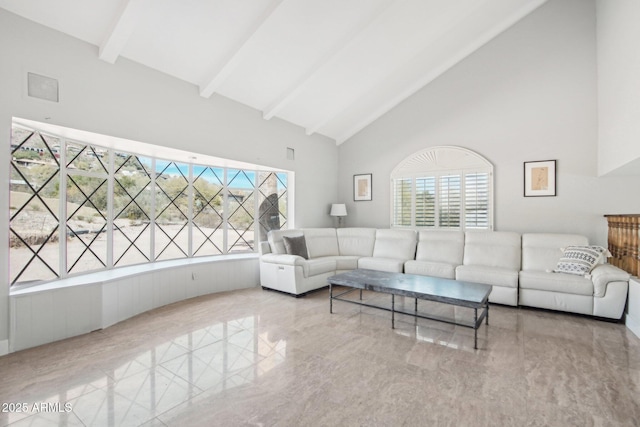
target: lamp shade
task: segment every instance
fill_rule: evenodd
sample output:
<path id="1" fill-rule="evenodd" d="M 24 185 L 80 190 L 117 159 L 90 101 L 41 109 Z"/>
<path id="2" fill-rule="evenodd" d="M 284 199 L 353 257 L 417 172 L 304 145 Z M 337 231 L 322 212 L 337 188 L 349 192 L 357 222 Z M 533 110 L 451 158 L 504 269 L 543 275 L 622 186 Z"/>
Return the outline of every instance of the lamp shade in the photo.
<path id="1" fill-rule="evenodd" d="M 340 217 L 343 216 L 347 216 L 346 205 L 344 204 L 332 204 L 330 214 L 330 216 L 336 216 Z"/>

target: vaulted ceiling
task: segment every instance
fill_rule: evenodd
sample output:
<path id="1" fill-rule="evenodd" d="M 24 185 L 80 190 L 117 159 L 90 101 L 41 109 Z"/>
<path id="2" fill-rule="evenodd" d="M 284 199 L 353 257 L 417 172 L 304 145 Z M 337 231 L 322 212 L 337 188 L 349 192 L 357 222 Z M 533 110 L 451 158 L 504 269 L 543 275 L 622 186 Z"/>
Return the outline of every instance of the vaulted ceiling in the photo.
<path id="1" fill-rule="evenodd" d="M 265 120 L 277 117 L 305 128 L 307 134 L 319 133 L 342 143 L 539 6 L 547 0 L 90 0 L 0 0 L 0 7 L 99 47 L 99 58 L 112 64 L 123 57 L 194 84 L 204 98 L 221 95 L 262 111 Z"/>

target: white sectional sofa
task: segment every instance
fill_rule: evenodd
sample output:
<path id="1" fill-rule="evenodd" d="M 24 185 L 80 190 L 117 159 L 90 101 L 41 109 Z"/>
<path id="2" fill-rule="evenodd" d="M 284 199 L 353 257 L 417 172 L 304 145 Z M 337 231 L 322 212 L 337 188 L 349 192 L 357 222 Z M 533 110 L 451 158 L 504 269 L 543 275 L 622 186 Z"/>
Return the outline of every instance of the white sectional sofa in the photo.
<path id="1" fill-rule="evenodd" d="M 599 264 L 586 276 L 552 272 L 563 254 L 563 248 L 570 246 L 584 246 L 588 244 L 586 237 L 570 234 L 527 233 L 522 235 L 513 232 L 491 231 L 418 231 L 398 229 L 347 228 L 314 228 L 306 229 L 271 231 L 267 242 L 261 242 L 260 274 L 262 287 L 284 292 L 298 296 L 327 285 L 327 278 L 335 274 L 357 268 L 425 275 L 489 284 L 494 287 L 488 301 L 513 306 L 522 305 L 585 314 L 620 320 L 626 303 L 629 274 L 609 264 Z M 284 240 L 303 236 L 308 258 L 287 252 Z"/>

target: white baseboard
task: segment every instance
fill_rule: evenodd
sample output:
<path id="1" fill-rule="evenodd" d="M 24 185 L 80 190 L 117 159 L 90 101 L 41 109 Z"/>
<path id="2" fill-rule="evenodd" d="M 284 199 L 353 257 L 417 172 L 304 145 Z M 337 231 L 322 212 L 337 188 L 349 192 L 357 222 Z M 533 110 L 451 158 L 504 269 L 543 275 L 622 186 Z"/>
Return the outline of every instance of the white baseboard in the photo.
<path id="1" fill-rule="evenodd" d="M 9 352 L 9 341 L 7 340 L 1 340 L 0 343 L 0 356 L 3 356 L 8 354 Z"/>
<path id="2" fill-rule="evenodd" d="M 632 331 L 636 336 L 640 338 L 640 319 L 637 319 L 632 316 L 628 314 L 627 315 L 625 321 L 625 323 L 628 329 Z"/>

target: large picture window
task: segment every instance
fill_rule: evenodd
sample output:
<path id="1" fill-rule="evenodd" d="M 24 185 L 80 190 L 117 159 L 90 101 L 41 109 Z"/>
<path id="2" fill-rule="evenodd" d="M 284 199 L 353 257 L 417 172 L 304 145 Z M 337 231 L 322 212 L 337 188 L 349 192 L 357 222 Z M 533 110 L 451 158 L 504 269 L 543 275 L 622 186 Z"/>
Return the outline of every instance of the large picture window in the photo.
<path id="1" fill-rule="evenodd" d="M 193 257 L 256 252 L 256 240 L 264 239 L 268 231 L 288 226 L 289 209 L 288 194 L 289 173 L 256 167 L 223 167 L 205 163 L 155 157 L 145 152 L 138 153 L 68 137 L 26 125 L 20 121 L 12 126 L 10 179 L 10 281 L 12 285 L 51 280 L 77 274 L 136 264 Z"/>
<path id="2" fill-rule="evenodd" d="M 433 147 L 414 154 L 406 159 L 395 168 L 391 175 L 392 207 L 392 227 L 403 227 L 445 229 L 480 229 L 489 230 L 493 228 L 492 188 L 493 167 L 485 158 L 471 151 L 458 147 Z"/>

